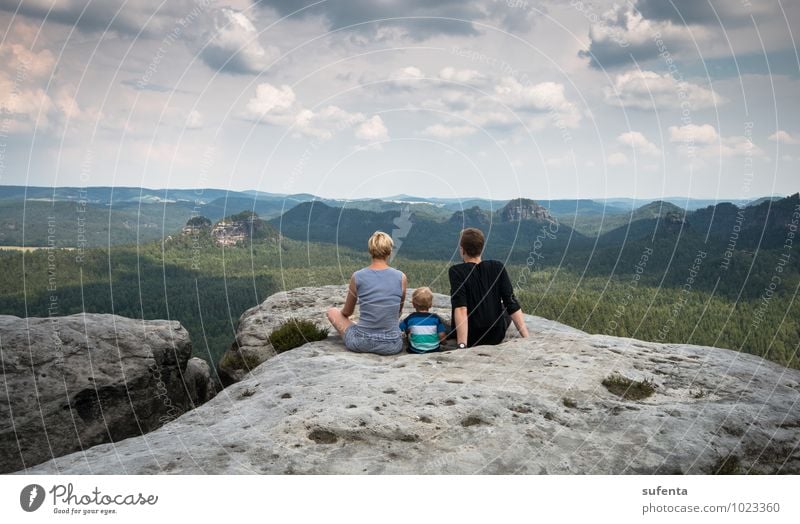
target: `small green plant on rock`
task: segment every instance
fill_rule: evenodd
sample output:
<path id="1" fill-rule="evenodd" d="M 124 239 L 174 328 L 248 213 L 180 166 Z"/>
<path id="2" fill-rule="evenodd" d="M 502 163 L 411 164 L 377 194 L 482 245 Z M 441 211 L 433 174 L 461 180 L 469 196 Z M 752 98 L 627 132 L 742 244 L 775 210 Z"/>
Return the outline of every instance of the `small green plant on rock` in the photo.
<path id="1" fill-rule="evenodd" d="M 290 318 L 269 335 L 269 342 L 277 353 L 281 353 L 300 346 L 307 343 L 325 339 L 328 335 L 328 330 L 311 321 L 302 319 Z"/>
<path id="2" fill-rule="evenodd" d="M 603 380 L 602 383 L 610 392 L 626 400 L 640 400 L 651 396 L 655 391 L 655 385 L 647 379 L 639 381 L 630 379 L 619 374 L 613 374 Z"/>
<path id="3" fill-rule="evenodd" d="M 238 351 L 230 350 L 224 354 L 219 363 L 219 367 L 231 369 L 244 369 L 251 370 L 258 366 L 263 361 L 253 354 L 243 355 Z"/>

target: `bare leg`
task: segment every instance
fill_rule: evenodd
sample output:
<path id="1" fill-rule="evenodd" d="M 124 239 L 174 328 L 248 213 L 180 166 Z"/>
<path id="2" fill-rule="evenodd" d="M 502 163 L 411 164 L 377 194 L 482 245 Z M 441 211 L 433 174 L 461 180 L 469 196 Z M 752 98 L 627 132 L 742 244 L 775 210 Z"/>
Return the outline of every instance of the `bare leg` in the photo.
<path id="1" fill-rule="evenodd" d="M 342 314 L 340 309 L 332 307 L 328 309 L 326 317 L 329 321 L 341 336 L 343 336 L 346 329 L 354 323 Z"/>

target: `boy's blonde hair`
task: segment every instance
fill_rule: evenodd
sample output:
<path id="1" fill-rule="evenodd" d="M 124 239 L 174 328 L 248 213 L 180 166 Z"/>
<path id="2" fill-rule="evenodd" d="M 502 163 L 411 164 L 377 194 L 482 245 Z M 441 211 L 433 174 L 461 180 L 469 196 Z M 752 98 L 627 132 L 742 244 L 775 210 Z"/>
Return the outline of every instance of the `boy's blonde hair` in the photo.
<path id="1" fill-rule="evenodd" d="M 433 297 L 430 288 L 426 287 L 420 287 L 416 288 L 412 294 L 412 303 L 415 308 L 420 309 L 428 310 L 431 306 Z"/>
<path id="2" fill-rule="evenodd" d="M 373 258 L 382 259 L 387 259 L 390 257 L 393 247 L 393 241 L 389 235 L 381 231 L 376 231 L 370 238 L 368 242 L 368 251 Z"/>

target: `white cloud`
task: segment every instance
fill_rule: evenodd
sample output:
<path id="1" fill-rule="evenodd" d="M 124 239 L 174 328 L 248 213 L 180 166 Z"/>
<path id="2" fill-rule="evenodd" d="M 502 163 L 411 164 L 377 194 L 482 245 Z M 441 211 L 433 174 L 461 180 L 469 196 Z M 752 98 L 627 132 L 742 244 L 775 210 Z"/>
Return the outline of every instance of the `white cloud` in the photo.
<path id="1" fill-rule="evenodd" d="M 20 77 L 25 79 L 34 80 L 46 79 L 52 73 L 55 62 L 55 58 L 51 52 L 47 49 L 37 52 L 31 51 L 28 47 L 18 43 L 0 45 L 0 62 L 4 64 L 4 71 L 11 76 L 16 78 Z"/>
<path id="2" fill-rule="evenodd" d="M 0 69 L 0 111 L 8 121 L 6 132 L 17 134 L 38 131 L 48 131 L 61 130 L 68 121 L 71 127 L 76 127 L 82 123 L 99 118 L 99 111 L 95 109 L 82 109 L 75 97 L 77 92 L 75 86 L 68 82 L 64 82 L 55 70 L 55 59 L 50 50 L 32 51 L 29 44 L 8 41 L 0 45 L 0 62 L 7 67 Z M 14 31 L 16 36 L 21 34 L 23 40 L 31 41 L 28 28 L 23 24 L 23 29 Z"/>
<path id="3" fill-rule="evenodd" d="M 409 66 L 393 72 L 388 78 L 391 87 L 407 90 L 412 87 L 429 95 L 419 103 L 422 107 L 458 116 L 459 122 L 445 122 L 443 127 L 431 126 L 426 129 L 427 134 L 437 133 L 441 135 L 466 134 L 461 128 L 464 120 L 477 127 L 509 127 L 525 125 L 532 129 L 541 129 L 550 125 L 573 128 L 580 124 L 582 116 L 576 105 L 567 98 L 564 85 L 556 82 L 542 82 L 537 84 L 523 83 L 511 76 L 489 77 L 473 69 L 458 69 L 449 66 L 441 69 L 437 75 L 429 78 L 419 67 Z"/>
<path id="4" fill-rule="evenodd" d="M 247 114 L 252 117 L 259 119 L 267 123 L 280 126 L 286 126 L 292 124 L 301 110 L 295 103 L 295 94 L 292 88 L 287 85 L 282 85 L 279 89 L 268 83 L 262 83 L 257 86 L 256 91 L 256 96 L 250 99 L 247 105 Z"/>
<path id="5" fill-rule="evenodd" d="M 41 88 L 21 89 L 8 79 L 0 76 L 0 93 L 4 93 L 0 98 L 0 110 L 8 120 L 8 132 L 13 133 L 27 132 L 37 129 L 46 128 L 49 124 L 48 115 L 54 106 L 52 99 Z"/>
<path id="6" fill-rule="evenodd" d="M 567 127 L 577 127 L 581 120 L 581 116 L 575 105 L 565 97 L 563 84 L 552 82 L 544 82 L 532 85 L 525 85 L 521 83 L 514 77 L 503 77 L 495 88 L 495 93 L 502 102 L 516 110 L 529 110 L 541 112 L 552 112 Z"/>
<path id="7" fill-rule="evenodd" d="M 711 158 L 716 157 L 749 156 L 764 156 L 763 150 L 754 144 L 750 138 L 743 136 L 722 137 L 712 125 L 706 124 L 700 125 L 691 124 L 679 127 L 672 126 L 668 129 L 670 134 L 670 142 L 681 143 L 685 146 L 683 152 L 694 156 Z"/>
<path id="8" fill-rule="evenodd" d="M 376 141 L 383 141 L 388 139 L 388 131 L 383 121 L 379 115 L 374 115 L 374 116 L 358 125 L 355 131 L 355 136 L 360 139 L 373 142 Z"/>
<path id="9" fill-rule="evenodd" d="M 195 49 L 206 64 L 215 69 L 234 74 L 256 74 L 263 71 L 271 62 L 281 54 L 275 46 L 263 47 L 258 40 L 258 31 L 244 13 L 227 7 L 213 11 L 206 25 L 202 26 L 197 37 L 193 40 Z"/>
<path id="10" fill-rule="evenodd" d="M 477 130 L 476 127 L 464 125 L 450 125 L 437 124 L 426 127 L 422 132 L 425 136 L 426 135 L 441 139 L 449 139 L 466 136 L 474 134 Z"/>
<path id="11" fill-rule="evenodd" d="M 196 110 L 192 110 L 187 117 L 185 125 L 186 129 L 198 129 L 202 128 L 203 124 L 203 120 L 202 116 L 200 112 Z"/>
<path id="12" fill-rule="evenodd" d="M 393 71 L 388 77 L 389 86 L 402 90 L 432 88 L 442 89 L 447 93 L 454 93 L 456 87 L 452 84 L 480 84 L 485 83 L 486 77 L 478 71 L 471 69 L 458 69 L 449 66 L 441 69 L 437 75 L 427 76 L 423 70 L 415 66 L 406 66 Z"/>
<path id="13" fill-rule="evenodd" d="M 408 66 L 397 70 L 392 73 L 389 78 L 391 86 L 403 89 L 409 89 L 421 87 L 424 83 L 422 81 L 425 77 L 424 73 L 418 68 L 413 66 Z"/>
<path id="14" fill-rule="evenodd" d="M 661 153 L 660 149 L 646 138 L 642 133 L 635 131 L 630 131 L 621 134 L 617 137 L 617 141 L 622 144 L 631 147 L 638 153 L 653 156 L 659 156 Z"/>
<path id="15" fill-rule="evenodd" d="M 75 97 L 77 89 L 72 85 L 61 85 L 56 90 L 52 98 L 54 105 L 58 112 L 58 116 L 65 124 L 68 119 L 70 126 L 77 126 L 83 123 L 90 122 L 96 122 L 101 116 L 100 110 L 93 108 L 82 108 Z"/>
<path id="16" fill-rule="evenodd" d="M 788 144 L 800 144 L 800 139 L 795 138 L 787 132 L 782 130 L 777 130 L 776 132 L 768 137 L 770 141 L 771 140 L 779 143 Z"/>
<path id="17" fill-rule="evenodd" d="M 722 137 L 720 144 L 716 144 L 706 147 L 700 149 L 700 153 L 705 156 L 720 156 L 724 157 L 741 156 L 764 156 L 763 150 L 754 144 L 748 137 L 742 136 Z"/>
<path id="18" fill-rule="evenodd" d="M 610 9 L 597 15 L 589 31 L 590 47 L 580 52 L 579 56 L 590 59 L 590 64 L 594 67 L 600 69 L 630 65 L 658 57 L 660 50 L 654 39 L 654 35 L 658 35 L 661 47 L 669 52 L 667 56 L 679 55 L 687 51 L 693 51 L 695 43 L 700 44 L 707 42 L 715 36 L 712 30 L 704 27 L 688 27 L 682 24 L 674 24 L 670 21 L 652 20 L 643 16 L 630 1 L 625 4 L 615 5 Z"/>
<path id="19" fill-rule="evenodd" d="M 52 53 L 46 49 L 38 52 L 32 51 L 28 45 L 7 40 L 0 45 L 0 62 L 4 66 L 0 71 L 0 111 L 8 120 L 8 132 L 19 133 L 48 127 L 50 123 L 49 113 L 58 107 L 52 97 L 41 88 L 52 73 L 55 63 L 55 59 Z M 24 24 L 14 35 L 29 42 L 36 36 L 30 34 L 32 28 Z"/>
<path id="20" fill-rule="evenodd" d="M 336 106 L 330 105 L 316 111 L 304 107 L 297 101 L 296 96 L 291 86 L 285 85 L 277 87 L 267 83 L 257 85 L 255 97 L 250 99 L 243 116 L 248 119 L 267 124 L 282 127 L 291 127 L 293 136 L 310 136 L 326 140 L 333 137 L 334 132 L 354 126 L 367 120 L 362 112 L 351 113 Z M 382 122 L 379 117 L 373 117 L 367 126 L 360 130 L 365 137 L 371 133 L 380 137 Z"/>
<path id="21" fill-rule="evenodd" d="M 661 74 L 651 71 L 630 71 L 616 76 L 613 86 L 604 88 L 605 101 L 609 104 L 622 107 L 642 109 L 663 108 L 681 108 L 681 104 L 685 101 L 689 103 L 691 109 L 703 109 L 726 103 L 727 99 L 719 95 L 712 90 L 686 81 L 678 82 L 668 73 Z"/>
<path id="22" fill-rule="evenodd" d="M 478 71 L 471 69 L 458 70 L 452 67 L 444 67 L 439 73 L 439 77 L 443 80 L 461 83 L 469 83 L 478 81 L 482 81 L 485 77 Z"/>
<path id="23" fill-rule="evenodd" d="M 690 124 L 679 127 L 673 126 L 668 128 L 670 135 L 670 142 L 676 142 L 706 144 L 711 144 L 719 140 L 719 136 L 716 130 L 712 125 L 706 124 L 701 125 Z"/>
<path id="24" fill-rule="evenodd" d="M 313 136 L 325 140 L 332 138 L 334 133 L 351 127 L 365 120 L 365 116 L 361 113 L 350 113 L 336 106 L 330 106 L 325 107 L 317 112 L 307 109 L 302 109 L 297 116 L 294 124 L 295 136 L 299 135 Z"/>
<path id="25" fill-rule="evenodd" d="M 477 126 L 500 127 L 508 127 L 524 124 L 534 129 L 540 129 L 550 124 L 573 128 L 578 126 L 581 120 L 581 115 L 576 106 L 565 97 L 563 85 L 555 82 L 544 82 L 532 85 L 523 84 L 513 77 L 503 77 L 497 81 L 494 87 L 493 97 L 460 88 L 446 89 L 442 85 L 437 90 L 438 97 L 424 102 L 425 107 L 441 111 L 449 112 Z M 457 127 L 463 124 L 452 124 Z"/>
<path id="26" fill-rule="evenodd" d="M 609 155 L 607 159 L 608 165 L 613 166 L 619 166 L 628 164 L 628 159 L 626 155 L 622 153 L 617 152 Z"/>

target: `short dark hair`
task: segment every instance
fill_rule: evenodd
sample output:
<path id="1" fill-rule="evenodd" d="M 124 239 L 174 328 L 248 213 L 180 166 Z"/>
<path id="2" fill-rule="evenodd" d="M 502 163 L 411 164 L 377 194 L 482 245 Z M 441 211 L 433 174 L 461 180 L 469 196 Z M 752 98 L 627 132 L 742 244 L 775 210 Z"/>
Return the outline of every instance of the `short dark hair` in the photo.
<path id="1" fill-rule="evenodd" d="M 485 240 L 483 233 L 478 228 L 467 228 L 462 230 L 460 240 L 460 245 L 468 256 L 473 257 L 480 256 L 483 251 Z"/>

